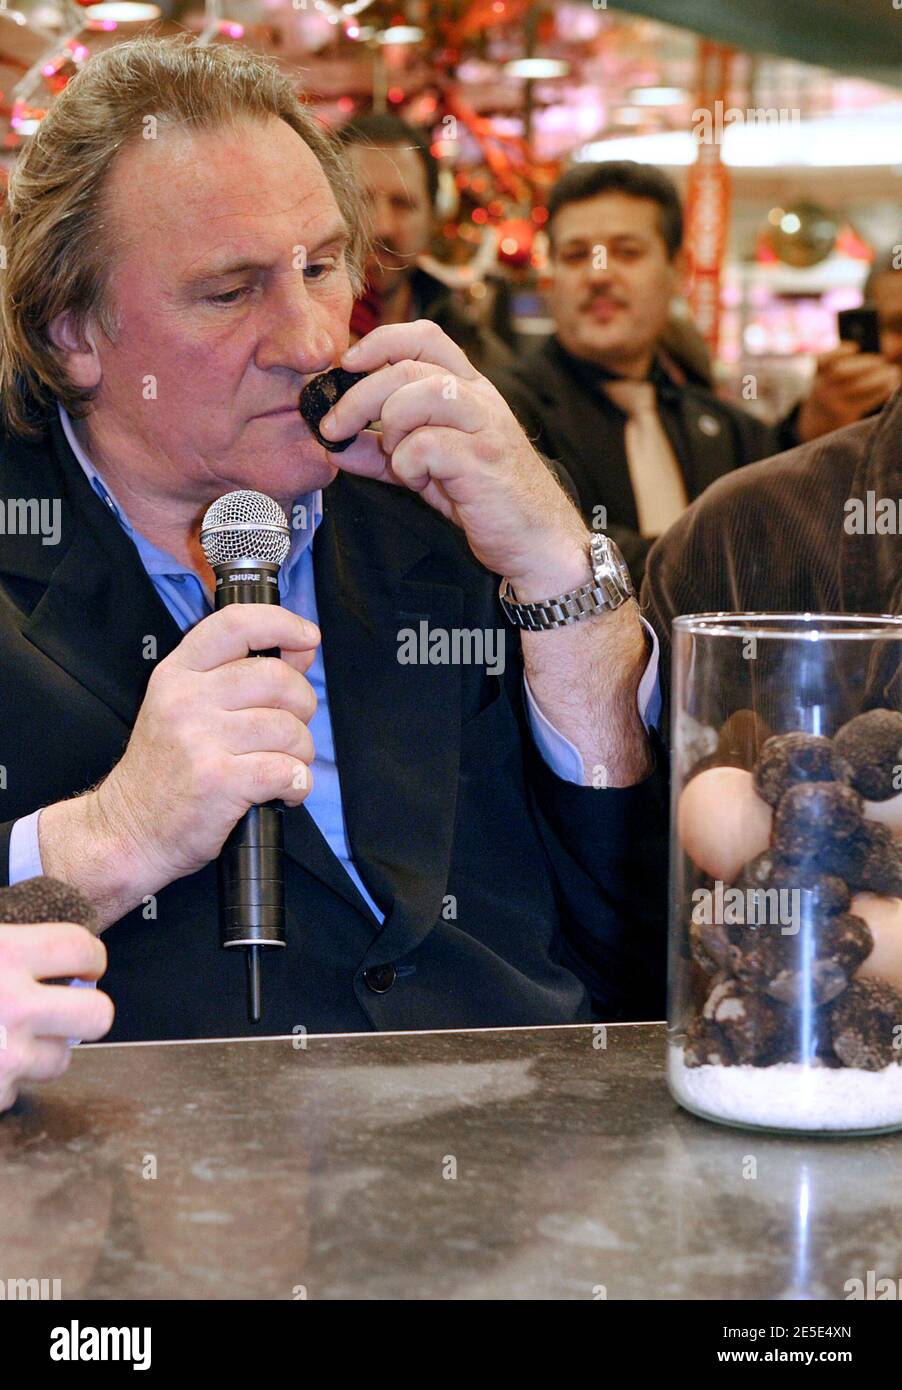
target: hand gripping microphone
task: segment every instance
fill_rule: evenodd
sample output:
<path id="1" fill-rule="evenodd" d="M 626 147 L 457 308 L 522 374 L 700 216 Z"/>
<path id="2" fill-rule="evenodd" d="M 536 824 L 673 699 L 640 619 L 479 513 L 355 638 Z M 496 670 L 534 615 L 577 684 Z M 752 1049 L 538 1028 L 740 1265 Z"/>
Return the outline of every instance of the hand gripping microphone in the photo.
<path id="1" fill-rule="evenodd" d="M 274 801 L 249 808 L 226 839 L 218 863 L 221 939 L 224 948 L 245 947 L 247 952 L 248 1016 L 256 1024 L 261 1018 L 260 948 L 285 946 L 285 907 L 283 873 L 283 803 Z M 290 549 L 289 524 L 280 506 L 271 498 L 256 491 L 240 490 L 226 494 L 211 505 L 205 515 L 200 537 L 205 556 L 216 576 L 215 610 L 235 603 L 279 603 L 278 572 Z M 250 653 L 255 656 L 279 656 L 279 648 Z"/>

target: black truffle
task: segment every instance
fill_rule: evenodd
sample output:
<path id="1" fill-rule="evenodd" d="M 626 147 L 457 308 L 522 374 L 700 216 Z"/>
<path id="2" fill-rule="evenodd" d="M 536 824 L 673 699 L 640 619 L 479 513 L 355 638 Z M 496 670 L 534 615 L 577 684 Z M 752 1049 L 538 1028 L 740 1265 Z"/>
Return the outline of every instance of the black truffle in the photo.
<path id="1" fill-rule="evenodd" d="M 794 860 L 805 860 L 830 846 L 851 836 L 861 827 L 861 798 L 851 787 L 831 781 L 797 783 L 789 787 L 776 809 L 773 830 L 775 848 L 785 857 Z"/>
<path id="2" fill-rule="evenodd" d="M 877 979 L 854 980 L 834 1004 L 831 1013 L 831 1031 L 835 1053 L 846 1066 L 876 1071 L 902 1059 L 902 1049 L 895 1045 L 898 1029 L 902 1028 L 902 996 L 884 981 Z"/>
<path id="3" fill-rule="evenodd" d="M 718 738 L 717 752 L 720 765 L 738 766 L 752 771 L 759 756 L 759 751 L 770 737 L 770 730 L 757 713 L 749 709 L 743 709 L 735 712 L 721 727 Z"/>
<path id="4" fill-rule="evenodd" d="M 745 888 L 765 888 L 770 886 L 772 878 L 778 864 L 782 862 L 774 850 L 768 849 L 744 866 L 737 882 L 738 886 Z"/>
<path id="5" fill-rule="evenodd" d="M 350 372 L 340 368 L 335 368 L 309 381 L 301 393 L 299 400 L 299 410 L 317 441 L 331 452 L 342 452 L 355 442 L 357 435 L 341 441 L 326 440 L 320 433 L 319 424 L 336 402 L 355 384 L 368 374 Z"/>
<path id="6" fill-rule="evenodd" d="M 75 888 L 60 880 L 45 876 L 24 880 L 14 886 L 0 889 L 0 924 L 25 924 L 49 922 L 71 922 L 85 927 L 97 935 L 99 930 L 96 914 L 90 903 Z M 47 979 L 46 983 L 70 984 L 70 976 L 56 979 Z"/>
<path id="7" fill-rule="evenodd" d="M 727 978 L 715 983 L 703 1007 L 703 1017 L 718 1028 L 727 1041 L 737 1064 L 752 1064 L 762 1061 L 778 1046 L 786 1025 L 786 1015 L 777 1005 L 763 996 L 749 992 L 735 979 Z"/>
<path id="8" fill-rule="evenodd" d="M 902 896 L 902 842 L 895 839 L 887 826 L 865 820 L 852 837 L 831 847 L 828 853 L 830 865 L 849 885 L 853 892 L 868 891 L 886 897 Z"/>
<path id="9" fill-rule="evenodd" d="M 691 1020 L 686 1032 L 683 1054 L 684 1064 L 688 1067 L 697 1067 L 705 1065 L 719 1065 L 728 1066 L 734 1063 L 733 1053 L 721 1029 L 709 1020 L 699 1015 Z"/>
<path id="10" fill-rule="evenodd" d="M 798 1010 L 790 1015 L 790 1020 L 769 1060 L 769 1064 L 793 1062 L 810 1065 L 814 1062 L 835 1070 L 842 1065 L 833 1048 L 830 1018 L 832 1004 L 812 1010 Z"/>
<path id="11" fill-rule="evenodd" d="M 873 938 L 866 921 L 852 914 L 844 913 L 827 918 L 806 938 L 804 926 L 797 937 L 788 938 L 793 944 L 786 953 L 782 966 L 766 984 L 766 994 L 791 1008 L 800 1008 L 809 997 L 816 1004 L 827 1003 L 845 990 L 853 973 L 873 949 Z"/>
<path id="12" fill-rule="evenodd" d="M 836 751 L 830 740 L 824 737 L 798 732 L 774 736 L 765 741 L 753 775 L 756 792 L 772 806 L 776 807 L 791 786 L 804 782 L 835 782 L 847 785 L 851 779 L 851 770 L 848 764 Z"/>
<path id="13" fill-rule="evenodd" d="M 844 725 L 834 737 L 834 746 L 850 766 L 852 774 L 852 785 L 867 799 L 877 801 L 889 799 L 900 791 L 899 771 L 902 766 L 902 712 L 885 709 L 876 709 L 855 717 Z"/>
<path id="14" fill-rule="evenodd" d="M 853 973 L 873 948 L 873 937 L 864 919 L 847 913 L 808 918 L 802 911 L 796 932 L 784 931 L 782 926 L 770 922 L 754 927 L 734 928 L 729 967 L 744 987 L 760 991 L 787 1007 L 800 1008 L 809 999 L 815 1004 L 826 1004 L 846 988 Z"/>
<path id="15" fill-rule="evenodd" d="M 731 944 L 727 929 L 721 922 L 701 923 L 691 919 L 689 929 L 690 947 L 693 957 L 706 973 L 713 974 L 726 968 L 728 964 Z"/>
<path id="16" fill-rule="evenodd" d="M 851 893 L 847 884 L 838 875 L 822 872 L 815 861 L 796 862 L 782 858 L 775 850 L 766 850 L 745 866 L 737 882 L 738 886 L 748 889 L 800 891 L 801 916 L 822 916 L 845 912 L 850 905 Z"/>
<path id="17" fill-rule="evenodd" d="M 0 924 L 25 924 L 49 922 L 69 922 L 84 926 L 96 934 L 98 930 L 97 917 L 91 904 L 74 887 L 53 877 L 41 876 L 22 881 L 13 886 L 0 889 Z"/>

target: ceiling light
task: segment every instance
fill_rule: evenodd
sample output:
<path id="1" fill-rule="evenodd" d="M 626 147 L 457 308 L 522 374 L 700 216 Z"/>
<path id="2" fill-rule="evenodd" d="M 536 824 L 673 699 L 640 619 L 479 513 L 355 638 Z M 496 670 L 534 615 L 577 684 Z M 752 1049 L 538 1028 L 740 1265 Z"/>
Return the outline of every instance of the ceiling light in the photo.
<path id="1" fill-rule="evenodd" d="M 145 23 L 158 19 L 161 14 L 160 6 L 152 3 L 139 3 L 135 0 L 105 0 L 105 2 L 87 6 L 83 13 L 88 21 L 122 23 Z"/>
<path id="2" fill-rule="evenodd" d="M 723 164 L 735 168 L 821 168 L 899 166 L 899 122 L 884 119 L 825 117 L 792 124 L 734 124 L 725 129 L 722 150 Z M 579 163 L 626 159 L 672 167 L 692 165 L 695 161 L 697 150 L 695 138 L 690 132 L 673 131 L 592 141 L 574 152 L 573 159 Z"/>
<path id="3" fill-rule="evenodd" d="M 411 44 L 421 41 L 424 37 L 424 30 L 416 26 L 398 25 L 390 27 L 379 34 L 378 39 L 381 44 Z"/>
<path id="4" fill-rule="evenodd" d="M 567 76 L 570 70 L 570 64 L 564 61 L 545 58 L 522 58 L 504 64 L 503 71 L 506 76 L 528 79 L 546 79 Z"/>
<path id="5" fill-rule="evenodd" d="M 660 107 L 665 106 L 679 105 L 686 101 L 688 95 L 685 90 L 677 87 L 649 86 L 635 88 L 627 93 L 627 101 L 635 105 Z"/>

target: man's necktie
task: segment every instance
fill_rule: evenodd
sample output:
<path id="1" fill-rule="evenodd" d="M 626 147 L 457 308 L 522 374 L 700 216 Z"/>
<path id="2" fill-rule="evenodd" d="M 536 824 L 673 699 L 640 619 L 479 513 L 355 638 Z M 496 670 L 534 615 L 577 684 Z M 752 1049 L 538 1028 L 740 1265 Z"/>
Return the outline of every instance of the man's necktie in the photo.
<path id="1" fill-rule="evenodd" d="M 664 533 L 686 508 L 688 501 L 683 476 L 672 446 L 659 418 L 654 385 L 650 382 L 619 379 L 605 381 L 603 388 L 614 403 L 627 414 L 625 442 L 630 478 L 636 503 L 641 535 L 655 538 Z"/>

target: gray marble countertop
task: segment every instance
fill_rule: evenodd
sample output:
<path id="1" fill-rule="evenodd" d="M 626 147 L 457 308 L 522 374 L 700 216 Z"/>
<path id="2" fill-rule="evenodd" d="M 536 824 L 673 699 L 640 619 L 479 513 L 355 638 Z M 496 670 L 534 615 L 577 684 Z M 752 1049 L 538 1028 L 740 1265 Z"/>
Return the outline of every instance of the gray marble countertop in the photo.
<path id="1" fill-rule="evenodd" d="M 389 1298 L 717 1299 L 844 1298 L 847 1279 L 901 1276 L 902 1135 L 835 1140 L 776 1137 L 712 1125 L 679 1110 L 665 1089 L 663 1025 L 614 1025 L 601 1048 L 592 1027 L 98 1046 L 78 1049 L 64 1079 L 36 1090 L 0 1119 L 0 1277 L 60 1279 L 62 1298 L 286 1299 Z"/>

